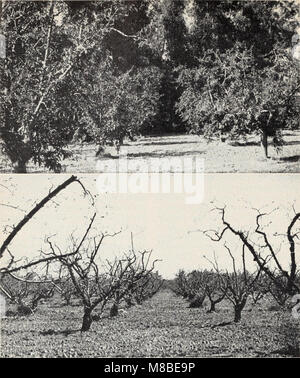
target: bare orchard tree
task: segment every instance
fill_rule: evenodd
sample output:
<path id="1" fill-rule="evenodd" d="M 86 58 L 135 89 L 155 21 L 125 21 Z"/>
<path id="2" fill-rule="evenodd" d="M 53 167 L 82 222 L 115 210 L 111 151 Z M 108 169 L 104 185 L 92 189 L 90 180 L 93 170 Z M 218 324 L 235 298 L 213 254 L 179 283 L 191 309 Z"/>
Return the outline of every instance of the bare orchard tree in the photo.
<path id="1" fill-rule="evenodd" d="M 181 295 L 185 298 L 187 298 L 190 303 L 189 307 L 193 308 L 197 308 L 202 307 L 206 295 L 204 287 L 205 277 L 202 271 L 193 270 L 192 272 L 186 273 L 182 270 L 176 275 L 175 282 L 175 292 Z"/>
<path id="2" fill-rule="evenodd" d="M 184 270 L 180 270 L 176 275 L 176 276 L 174 280 L 174 285 L 172 288 L 176 295 L 182 296 L 184 298 L 188 298 L 190 290 L 189 285 L 187 280 L 187 276 Z"/>
<path id="3" fill-rule="evenodd" d="M 146 276 L 145 276 L 140 280 L 137 283 L 133 289 L 131 293 L 131 298 L 134 298 L 137 304 L 142 304 L 144 301 L 149 299 L 155 295 L 161 288 L 164 281 L 158 273 L 158 272 L 152 273 L 154 272 L 149 272 L 151 273 Z"/>
<path id="4" fill-rule="evenodd" d="M 205 286 L 205 282 L 206 278 L 202 271 L 193 270 L 192 272 L 188 273 L 187 278 L 188 283 L 190 290 L 189 297 L 190 303 L 189 307 L 192 308 L 197 308 L 202 307 L 204 301 L 206 296 L 206 292 L 204 288 Z"/>
<path id="5" fill-rule="evenodd" d="M 53 256 L 41 257 L 35 260 L 28 263 L 23 261 L 17 261 L 14 255 L 8 248 L 11 243 L 16 236 L 29 221 L 51 201 L 56 196 L 65 189 L 71 184 L 76 182 L 80 185 L 84 192 L 84 195 L 88 195 L 92 200 L 94 204 L 93 199 L 82 183 L 77 177 L 72 175 L 72 176 L 59 185 L 54 189 L 49 191 L 49 193 L 37 203 L 35 205 L 19 222 L 18 224 L 12 227 L 12 230 L 5 239 L 0 247 L 0 259 L 3 259 L 4 253 L 9 254 L 9 261 L 3 265 L 5 266 L 0 267 L 0 273 L 14 273 L 18 271 L 25 270 L 44 263 L 46 264 L 51 261 L 57 259 L 57 256 Z M 76 250 L 70 254 L 76 254 Z"/>
<path id="6" fill-rule="evenodd" d="M 77 177 L 73 175 L 51 191 L 38 202 L 34 206 L 18 223 L 10 228 L 12 229 L 0 247 L 0 259 L 2 263 L 0 269 L 1 278 L 0 287 L 0 291 L 8 298 L 14 302 L 19 304 L 20 308 L 29 308 L 31 313 L 35 310 L 39 301 L 44 298 L 48 298 L 52 296 L 55 285 L 54 281 L 44 277 L 37 280 L 28 279 L 27 274 L 19 277 L 15 275 L 17 272 L 26 271 L 33 268 L 44 266 L 47 270 L 50 262 L 58 259 L 58 256 L 40 256 L 33 260 L 29 261 L 26 257 L 17 260 L 15 254 L 8 248 L 18 233 L 28 224 L 31 219 L 59 194 L 68 187 L 71 183 L 78 183 L 83 190 L 84 195 L 88 195 L 94 205 L 94 201 L 91 195 L 85 188 L 81 181 Z M 8 286 L 2 283 L 9 278 L 14 280 L 15 284 L 12 286 Z M 24 304 L 22 299 L 29 295 L 31 295 L 31 304 Z M 59 257 L 60 258 L 76 255 L 77 249 Z M 13 287 L 19 289 L 19 294 L 12 291 Z M 36 287 L 32 293 L 29 288 Z M 86 234 L 81 241 L 83 244 Z"/>
<path id="7" fill-rule="evenodd" d="M 289 254 L 290 264 L 288 271 L 285 269 L 279 260 L 274 246 L 271 241 L 270 235 L 265 232 L 261 224 L 262 218 L 273 213 L 274 212 L 264 213 L 257 209 L 256 222 L 256 226 L 253 233 L 260 240 L 257 242 L 253 242 L 249 231 L 243 231 L 236 228 L 226 217 L 226 207 L 220 208 L 214 208 L 220 212 L 223 228 L 221 231 L 213 230 L 206 230 L 202 232 L 212 240 L 218 242 L 225 238 L 225 234 L 229 232 L 237 237 L 245 248 L 250 252 L 259 269 L 263 271 L 270 280 L 282 291 L 292 295 L 300 292 L 300 288 L 297 282 L 296 244 L 296 240 L 299 240 L 300 229 L 295 227 L 300 218 L 300 212 L 296 212 L 294 208 L 294 214 L 288 225 L 285 233 L 281 235 L 287 243 L 288 247 L 287 253 Z M 271 263 L 275 265 L 276 269 L 272 269 Z"/>
<path id="8" fill-rule="evenodd" d="M 173 291 L 177 294 L 189 299 L 190 303 L 190 307 L 201 307 L 207 295 L 210 305 L 208 312 L 214 312 L 216 304 L 220 303 L 224 299 L 226 292 L 223 286 L 221 289 L 221 279 L 217 272 L 211 271 L 203 270 L 205 271 L 199 271 L 195 270 L 188 274 L 181 270 L 176 276 Z"/>
<path id="9" fill-rule="evenodd" d="M 286 277 L 278 275 L 276 277 L 276 282 L 280 282 L 281 286 L 277 285 L 274 281 L 268 280 L 268 291 L 279 306 L 283 308 L 285 307 L 286 303 L 290 296 L 288 292 L 281 289 L 282 285 L 283 287 L 287 285 L 286 278 Z"/>
<path id="10" fill-rule="evenodd" d="M 51 282 L 42 277 L 35 277 L 34 281 L 32 273 L 28 273 L 23 277 L 18 277 L 12 274 L 3 274 L 2 272 L 0 282 L 0 291 L 13 303 L 17 304 L 17 310 L 18 314 L 23 315 L 27 315 L 34 314 L 41 300 L 49 299 L 54 295 L 54 291 L 55 287 Z"/>
<path id="11" fill-rule="evenodd" d="M 111 281 L 114 282 L 116 278 L 119 283 L 117 288 L 114 292 L 113 297 L 113 304 L 110 311 L 110 316 L 117 316 L 119 308 L 120 302 L 131 294 L 137 299 L 138 293 L 141 287 L 145 283 L 150 283 L 152 277 L 154 277 L 152 272 L 154 271 L 155 263 L 159 260 L 153 260 L 150 265 L 150 260 L 152 252 L 150 251 L 137 252 L 137 253 L 132 250 L 128 255 L 124 255 L 124 259 L 125 265 L 118 263 L 117 265 L 118 269 L 116 271 L 110 270 L 114 274 L 110 278 Z M 123 274 L 124 268 L 126 268 L 125 274 Z"/>
<path id="12" fill-rule="evenodd" d="M 247 300 L 252 290 L 255 283 L 259 277 L 261 273 L 260 267 L 255 273 L 251 273 L 246 269 L 245 254 L 245 246 L 243 246 L 242 257 L 242 270 L 238 270 L 236 264 L 236 260 L 231 251 L 229 247 L 226 244 L 225 246 L 232 261 L 232 272 L 221 272 L 219 269 L 217 264 L 214 265 L 215 269 L 219 276 L 220 280 L 220 288 L 223 292 L 226 298 L 233 304 L 234 310 L 234 322 L 236 323 L 240 321 L 242 312 L 247 302 Z"/>
<path id="13" fill-rule="evenodd" d="M 270 282 L 271 282 L 267 275 L 262 272 L 258 278 L 255 282 L 250 292 L 250 296 L 253 304 L 254 305 L 258 304 L 270 291 Z"/>
<path id="14" fill-rule="evenodd" d="M 77 296 L 81 299 L 83 307 L 83 317 L 81 331 L 84 332 L 89 330 L 93 321 L 93 312 L 96 307 L 99 307 L 98 313 L 102 313 L 108 304 L 113 300 L 117 308 L 119 301 L 138 280 L 147 275 L 149 271 L 153 270 L 155 261 L 150 268 L 148 267 L 150 254 L 147 251 L 137 254 L 133 251 L 119 259 L 100 264 L 99 257 L 100 247 L 103 241 L 107 237 L 112 237 L 117 234 L 102 234 L 98 236 L 88 237 L 95 218 L 94 216 L 82 240 L 78 244 L 76 240 L 72 238 L 71 252 L 67 254 L 63 254 L 60 248 L 56 245 L 48 238 L 49 252 L 44 254 L 50 256 L 56 256 L 56 261 L 67 269 L 70 278 L 75 290 Z"/>
<path id="15" fill-rule="evenodd" d="M 71 235 L 71 243 L 70 250 L 67 254 L 62 253 L 61 249 L 48 238 L 47 241 L 49 248 L 49 252 L 43 252 L 43 255 L 58 262 L 67 270 L 77 296 L 81 299 L 84 309 L 83 321 L 81 331 L 85 331 L 89 330 L 92 323 L 92 312 L 101 302 L 103 310 L 108 301 L 112 296 L 113 292 L 111 289 L 107 273 L 100 273 L 96 260 L 101 245 L 105 237 L 114 235 L 106 235 L 102 234 L 98 237 L 89 237 L 90 232 L 94 223 L 96 216 L 95 212 L 88 226 L 82 239 L 78 241 Z"/>
<path id="16" fill-rule="evenodd" d="M 65 305 L 68 306 L 71 304 L 71 300 L 73 296 L 75 296 L 76 292 L 74 286 L 70 277 L 64 266 L 61 265 L 59 270 L 59 274 L 57 278 L 55 278 L 54 283 L 55 281 L 56 290 L 59 294 L 64 302 Z"/>
<path id="17" fill-rule="evenodd" d="M 215 312 L 216 310 L 216 305 L 222 301 L 225 297 L 227 293 L 227 286 L 222 285 L 222 281 L 221 278 L 216 272 L 212 271 L 206 271 L 204 272 L 205 276 L 205 279 L 202 284 L 205 293 L 210 303 L 210 307 L 208 311 L 209 312 Z"/>

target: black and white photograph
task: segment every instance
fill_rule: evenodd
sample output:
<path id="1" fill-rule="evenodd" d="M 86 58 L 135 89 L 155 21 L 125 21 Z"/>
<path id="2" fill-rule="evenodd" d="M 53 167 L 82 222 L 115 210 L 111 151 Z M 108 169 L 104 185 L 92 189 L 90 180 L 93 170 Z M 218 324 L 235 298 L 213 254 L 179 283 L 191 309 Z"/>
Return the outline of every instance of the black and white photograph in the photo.
<path id="1" fill-rule="evenodd" d="M 204 358 L 300 358 L 300 6 L 297 0 L 202 1 L 198 0 L 106 0 L 91 1 L 39 0 L 0 0 L 0 349 L 0 358 L 98 358 L 113 361 L 99 370 L 105 373 L 192 373 Z"/>
<path id="2" fill-rule="evenodd" d="M 0 171 L 4 173 L 43 173 L 47 172 L 98 173 L 97 163 L 114 159 L 125 153 L 129 159 L 147 161 L 152 158 L 197 157 L 205 159 L 205 173 L 238 172 L 273 172 L 300 172 L 300 136 L 299 131 L 300 87 L 299 66 L 300 62 L 299 5 L 298 1 L 230 1 L 162 0 L 36 1 L 1 0 L 1 24 L 3 57 L 1 61 L 1 140 Z"/>

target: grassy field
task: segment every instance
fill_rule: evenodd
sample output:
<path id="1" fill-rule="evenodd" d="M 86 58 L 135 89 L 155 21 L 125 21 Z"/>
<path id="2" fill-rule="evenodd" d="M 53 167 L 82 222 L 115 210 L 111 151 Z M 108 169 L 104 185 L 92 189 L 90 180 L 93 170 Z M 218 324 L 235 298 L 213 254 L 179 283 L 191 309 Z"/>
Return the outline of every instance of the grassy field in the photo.
<path id="1" fill-rule="evenodd" d="M 244 310 L 241 323 L 237 324 L 232 323 L 232 309 L 229 303 L 222 302 L 216 313 L 207 313 L 207 308 L 195 309 L 188 308 L 188 303 L 168 290 L 163 290 L 140 306 L 131 307 L 115 318 L 109 318 L 105 313 L 100 320 L 93 323 L 90 331 L 81 335 L 79 330 L 81 323 L 81 306 L 63 306 L 55 299 L 52 304 L 42 304 L 34 315 L 27 317 L 8 317 L 2 320 L 1 329 L 2 339 L 1 357 L 130 357 L 278 357 L 295 355 L 294 349 L 299 347 L 300 321 L 293 318 L 290 311 L 279 310 L 267 302 L 254 306 L 250 304 Z"/>
<path id="2" fill-rule="evenodd" d="M 134 142 L 128 141 L 123 147 L 123 151 L 126 151 L 128 159 L 136 161 L 141 160 L 145 162 L 152 158 L 196 157 L 204 159 L 205 173 L 232 172 L 252 173 L 257 172 L 300 172 L 300 131 L 285 131 L 284 136 L 285 144 L 281 152 L 277 153 L 270 142 L 269 151 L 270 159 L 266 159 L 263 155 L 258 137 L 249 137 L 247 141 L 243 141 L 232 143 L 228 142 L 214 141 L 208 143 L 203 137 L 191 135 L 176 135 L 148 137 L 143 137 Z M 108 147 L 105 152 L 101 157 L 96 157 L 97 146 L 94 144 L 85 144 L 79 145 L 71 145 L 72 156 L 62 162 L 63 168 L 63 172 L 71 173 L 75 172 L 88 173 L 99 172 L 99 162 L 104 163 L 108 163 L 118 156 L 114 147 Z M 12 168 L 8 160 L 2 155 L 0 155 L 0 172 L 4 173 L 11 172 Z M 28 168 L 28 172 L 43 172 L 42 168 L 29 164 Z"/>

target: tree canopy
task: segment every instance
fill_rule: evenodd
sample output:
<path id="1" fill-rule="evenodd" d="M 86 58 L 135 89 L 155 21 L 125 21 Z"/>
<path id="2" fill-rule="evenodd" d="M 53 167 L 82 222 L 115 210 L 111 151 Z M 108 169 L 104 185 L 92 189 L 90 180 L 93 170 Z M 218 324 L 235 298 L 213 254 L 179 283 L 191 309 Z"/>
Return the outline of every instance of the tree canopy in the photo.
<path id="1" fill-rule="evenodd" d="M 1 29 L 7 40 L 6 59 L 0 58 L 2 91 L 1 98 L 3 122 L 0 127 L 0 135 L 4 150 L 17 172 L 25 172 L 29 160 L 54 171 L 60 171 L 62 160 L 70 154 L 68 146 L 73 137 L 93 141 L 100 145 L 114 141 L 121 145 L 124 138 L 153 130 L 165 131 L 184 130 L 210 138 L 225 135 L 234 138 L 260 132 L 267 156 L 267 137 L 272 136 L 277 147 L 282 144 L 281 129 L 298 127 L 299 113 L 295 104 L 295 94 L 299 88 L 299 64 L 291 57 L 292 39 L 297 27 L 297 7 L 294 1 L 168 1 L 147 0 L 134 2 L 123 1 L 39 1 L 1 1 Z"/>

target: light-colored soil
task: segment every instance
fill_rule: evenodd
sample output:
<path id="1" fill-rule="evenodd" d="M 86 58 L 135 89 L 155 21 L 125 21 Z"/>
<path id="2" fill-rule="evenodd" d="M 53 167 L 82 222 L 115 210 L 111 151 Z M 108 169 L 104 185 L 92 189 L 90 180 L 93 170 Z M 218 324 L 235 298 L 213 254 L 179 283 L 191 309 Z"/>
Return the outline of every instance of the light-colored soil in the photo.
<path id="1" fill-rule="evenodd" d="M 268 357 L 291 356 L 290 352 L 299 344 L 299 320 L 294 319 L 289 310 L 271 311 L 270 304 L 265 301 L 255 306 L 248 304 L 242 315 L 242 320 L 239 324 L 232 323 L 232 308 L 230 303 L 223 302 L 219 305 L 216 313 L 207 313 L 206 308 L 198 309 L 188 308 L 188 303 L 167 290 L 163 290 L 141 305 L 132 307 L 115 318 L 110 318 L 106 315 L 98 321 L 93 322 L 91 330 L 81 335 L 79 330 L 81 324 L 82 308 L 78 306 L 63 306 L 59 303 L 41 305 L 36 314 L 26 317 L 9 317 L 2 320 L 1 328 L 2 336 L 2 357 L 161 357 L 207 357 L 211 356 L 226 357 Z"/>
<path id="2" fill-rule="evenodd" d="M 269 154 L 271 158 L 265 159 L 257 136 L 249 137 L 246 142 L 242 141 L 234 143 L 217 141 L 207 142 L 203 137 L 192 135 L 177 135 L 146 137 L 142 137 L 134 142 L 127 141 L 121 149 L 122 155 L 127 154 L 128 161 L 131 167 L 138 162 L 150 166 L 151 159 L 162 158 L 170 160 L 173 167 L 172 159 L 188 159 L 196 158 L 204 160 L 204 173 L 223 173 L 227 172 L 254 173 L 264 172 L 265 173 L 300 172 L 300 131 L 284 131 L 284 138 L 285 144 L 280 152 L 276 152 L 270 139 Z M 71 145 L 72 156 L 62 162 L 63 172 L 70 173 L 100 173 L 105 165 L 115 164 L 119 157 L 114 147 L 108 147 L 102 157 L 96 157 L 97 145 L 85 143 L 81 145 Z M 0 172 L 7 173 L 12 171 L 11 165 L 4 156 L 0 156 Z M 43 168 L 29 164 L 28 172 L 45 173 Z M 135 171 L 132 167 L 128 171 Z"/>

